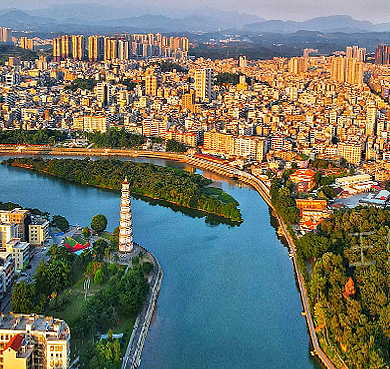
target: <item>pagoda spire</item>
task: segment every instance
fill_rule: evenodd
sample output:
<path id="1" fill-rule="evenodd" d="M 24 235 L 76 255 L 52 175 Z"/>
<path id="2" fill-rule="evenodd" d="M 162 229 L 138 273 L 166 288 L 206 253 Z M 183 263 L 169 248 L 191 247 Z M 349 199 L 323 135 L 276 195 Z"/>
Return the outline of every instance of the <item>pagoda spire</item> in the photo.
<path id="1" fill-rule="evenodd" d="M 131 252 L 133 248 L 133 236 L 132 223 L 131 206 L 130 197 L 129 184 L 126 176 L 122 184 L 121 197 L 120 215 L 119 236 L 119 252 Z"/>

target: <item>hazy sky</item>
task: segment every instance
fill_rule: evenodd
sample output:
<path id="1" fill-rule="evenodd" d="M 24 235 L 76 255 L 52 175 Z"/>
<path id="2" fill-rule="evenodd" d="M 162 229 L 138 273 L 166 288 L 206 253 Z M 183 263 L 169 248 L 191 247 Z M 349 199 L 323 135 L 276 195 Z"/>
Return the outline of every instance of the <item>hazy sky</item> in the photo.
<path id="1" fill-rule="evenodd" d="M 195 0 L 95 0 L 10 0 L 0 0 L 0 9 L 12 7 L 24 9 L 40 8 L 56 4 L 62 4 L 70 2 L 98 3 L 104 5 L 124 6 L 129 7 L 135 6 L 138 8 L 144 7 L 149 13 L 153 8 L 156 12 L 160 9 L 181 9 L 190 10 L 204 6 L 217 8 L 228 11 L 235 10 L 259 16 L 268 19 L 297 20 L 305 20 L 313 17 L 320 16 L 340 14 L 346 14 L 361 20 L 368 20 L 374 23 L 390 22 L 390 0 Z"/>

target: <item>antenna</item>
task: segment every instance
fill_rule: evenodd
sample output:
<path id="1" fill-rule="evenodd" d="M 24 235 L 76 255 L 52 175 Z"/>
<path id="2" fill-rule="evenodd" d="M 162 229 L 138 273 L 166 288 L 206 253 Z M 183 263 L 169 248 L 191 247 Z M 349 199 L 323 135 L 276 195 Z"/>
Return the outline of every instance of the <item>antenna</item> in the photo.
<path id="1" fill-rule="evenodd" d="M 374 265 L 377 263 L 374 261 L 364 261 L 364 250 L 372 248 L 372 245 L 368 245 L 364 246 L 363 243 L 363 236 L 374 234 L 374 232 L 365 232 L 361 233 L 352 233 L 348 235 L 353 236 L 359 236 L 360 240 L 360 246 L 353 247 L 352 249 L 355 250 L 360 250 L 361 257 L 361 261 L 359 262 L 350 263 L 349 265 L 350 267 L 365 266 L 369 266 Z M 388 241 L 388 245 L 387 243 L 388 250 L 389 252 L 390 246 L 390 232 L 389 230 Z M 390 257 L 389 260 L 390 262 Z"/>

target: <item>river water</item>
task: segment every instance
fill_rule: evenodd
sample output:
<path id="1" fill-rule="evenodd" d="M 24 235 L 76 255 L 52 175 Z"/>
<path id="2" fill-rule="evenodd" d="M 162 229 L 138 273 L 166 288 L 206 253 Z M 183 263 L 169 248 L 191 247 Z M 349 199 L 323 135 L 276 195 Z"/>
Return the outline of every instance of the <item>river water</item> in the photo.
<path id="1" fill-rule="evenodd" d="M 205 218 L 193 217 L 160 205 L 154 205 L 141 200 L 132 199 L 133 228 L 135 241 L 150 250 L 160 261 L 164 274 L 157 310 L 147 338 L 141 360 L 141 369 L 239 369 L 321 368 L 310 355 L 310 346 L 299 294 L 295 282 L 293 267 L 288 255 L 288 251 L 278 239 L 275 230 L 272 226 L 268 207 L 254 189 L 204 171 L 204 175 L 216 180 L 217 184 L 239 201 L 244 221 L 239 227 L 206 224 Z M 93 215 L 103 213 L 108 219 L 108 230 L 112 230 L 119 222 L 120 194 L 116 192 L 76 185 L 65 181 L 32 173 L 22 169 L 0 166 L 0 201 L 11 202 L 65 216 L 71 224 L 88 225 Z M 138 160 L 184 168 L 184 164 L 159 160 Z"/>

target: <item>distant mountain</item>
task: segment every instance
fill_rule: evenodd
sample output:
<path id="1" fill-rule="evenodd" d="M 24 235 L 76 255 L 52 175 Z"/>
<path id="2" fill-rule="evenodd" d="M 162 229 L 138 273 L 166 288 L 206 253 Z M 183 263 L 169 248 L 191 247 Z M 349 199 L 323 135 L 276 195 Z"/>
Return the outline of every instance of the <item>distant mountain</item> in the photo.
<path id="1" fill-rule="evenodd" d="M 72 3 L 64 5 L 53 5 L 46 8 L 25 12 L 32 16 L 43 16 L 56 19 L 58 23 L 69 23 L 89 25 L 123 25 L 135 27 L 151 27 L 155 29 L 160 29 L 184 31 L 199 31 L 208 32 L 221 29 L 241 27 L 246 24 L 255 22 L 264 21 L 264 19 L 254 15 L 240 13 L 236 11 L 228 12 L 208 7 L 199 8 L 195 10 L 188 11 L 175 9 L 159 8 L 149 8 L 146 3 L 141 7 L 136 5 L 117 7 L 91 3 Z"/>
<path id="2" fill-rule="evenodd" d="M 0 26 L 5 26 L 17 31 L 27 30 L 46 35 L 70 33 L 78 33 L 89 34 L 96 33 L 107 34 L 121 32 L 146 32 L 179 33 L 187 32 L 202 35 L 221 31 L 224 35 L 235 34 L 255 37 L 262 33 L 293 34 L 301 30 L 318 32 L 351 34 L 362 33 L 385 32 L 390 31 L 390 23 L 374 24 L 368 21 L 360 21 L 346 15 L 339 15 L 315 18 L 301 22 L 295 21 L 265 20 L 257 16 L 235 12 L 227 12 L 209 7 L 205 7 L 187 11 L 166 9 L 160 14 L 157 9 L 145 15 L 147 4 L 143 10 L 133 6 L 117 8 L 113 6 L 83 3 L 74 3 L 65 5 L 55 5 L 42 9 L 31 11 L 23 11 L 13 8 L 0 10 Z"/>
<path id="3" fill-rule="evenodd" d="M 347 15 L 333 15 L 335 16 L 318 17 L 303 22 L 274 20 L 255 22 L 244 26 L 243 30 L 254 32 L 265 32 L 288 33 L 296 32 L 300 30 L 315 31 L 341 32 L 350 33 L 361 32 L 390 31 L 390 23 L 376 25 L 368 21 L 363 21 L 357 20 Z"/>

